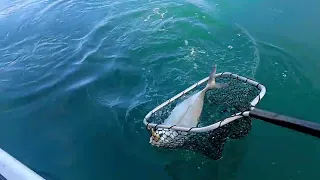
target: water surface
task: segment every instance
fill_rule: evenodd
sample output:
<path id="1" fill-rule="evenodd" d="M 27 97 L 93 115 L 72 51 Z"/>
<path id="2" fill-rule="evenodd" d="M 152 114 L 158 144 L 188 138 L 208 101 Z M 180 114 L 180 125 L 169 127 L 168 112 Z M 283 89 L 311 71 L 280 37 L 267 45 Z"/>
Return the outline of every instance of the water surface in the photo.
<path id="1" fill-rule="evenodd" d="M 317 108 L 320 101 L 320 83 L 318 79 L 320 50 L 320 40 L 318 19 L 320 3 L 315 0 L 306 2 L 300 1 L 237 1 L 177 0 L 173 1 L 137 0 L 126 1 L 74 0 L 41 1 L 37 0 L 0 1 L 0 125 L 0 146 L 47 179 L 165 179 L 316 179 L 320 177 L 317 171 L 320 160 L 320 144 L 318 139 L 258 121 L 253 121 L 253 129 L 246 138 L 228 143 L 224 152 L 224 157 L 219 161 L 212 161 L 200 155 L 189 156 L 178 152 L 159 151 L 148 144 L 149 138 L 142 121 L 147 111 L 208 75 L 213 64 L 217 64 L 219 72 L 228 71 L 255 79 L 267 87 L 267 93 L 259 107 L 264 109 L 319 122 Z"/>

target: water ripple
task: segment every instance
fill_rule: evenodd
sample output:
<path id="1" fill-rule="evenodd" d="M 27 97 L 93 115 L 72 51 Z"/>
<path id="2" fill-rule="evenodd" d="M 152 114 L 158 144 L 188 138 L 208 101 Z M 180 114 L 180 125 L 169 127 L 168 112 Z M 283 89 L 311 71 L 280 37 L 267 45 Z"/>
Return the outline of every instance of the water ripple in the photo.
<path id="1" fill-rule="evenodd" d="M 60 120 L 64 118 L 65 122 L 73 122 L 67 125 L 76 136 L 73 131 L 86 132 L 89 128 L 80 126 L 85 130 L 81 131 L 75 128 L 81 125 L 86 126 L 89 120 L 85 118 L 79 123 L 79 107 L 85 104 L 88 117 L 92 121 L 88 124 L 103 123 L 103 131 L 114 126 L 117 130 L 111 134 L 121 140 L 132 140 L 131 145 L 135 152 L 139 152 L 139 147 L 132 144 L 138 144 L 142 147 L 146 146 L 143 127 L 142 120 L 146 112 L 195 82 L 207 76 L 213 64 L 218 64 L 218 71 L 229 71 L 253 77 L 260 57 L 255 41 L 245 29 L 220 22 L 218 11 L 206 1 L 173 2 L 168 0 L 162 1 L 109 1 L 86 0 L 75 1 L 71 0 L 65 1 L 57 1 L 28 1 L 14 8 L 8 9 L 0 14 L 0 20 L 17 11 L 19 19 L 18 23 L 0 30 L 5 36 L 1 36 L 0 55 L 0 85 L 2 114 L 12 114 L 16 113 L 27 115 L 38 112 L 44 107 L 51 110 L 53 102 L 61 103 L 61 110 L 52 110 L 47 113 L 54 115 L 54 118 L 44 115 L 49 120 L 40 122 L 45 122 L 53 126 L 52 133 L 63 126 L 54 123 L 56 119 Z M 94 116 L 100 109 L 103 117 Z M 28 14 L 19 14 L 19 10 L 26 10 Z M 133 150 L 127 149 L 123 150 L 132 155 Z M 89 137 L 95 139 L 96 134 Z M 61 101 L 66 98 L 66 102 Z"/>
<path id="2" fill-rule="evenodd" d="M 56 7 L 60 5 L 66 1 L 64 0 L 56 0 L 58 1 L 54 1 L 50 3 L 43 9 L 39 12 L 39 15 L 43 15 L 51 10 L 51 9 Z M 73 1 L 69 1 L 71 5 L 72 2 Z"/>
<path id="3" fill-rule="evenodd" d="M 2 9 L 0 9 L 0 19 L 2 19 L 6 18 L 11 15 L 18 12 L 18 11 L 26 9 L 30 7 L 31 6 L 39 4 L 42 1 L 30 0 L 26 0 L 28 1 L 19 0 L 21 1 L 17 1 L 12 4 L 9 4 L 9 6 L 5 7 Z M 6 3 L 5 5 L 7 5 Z"/>

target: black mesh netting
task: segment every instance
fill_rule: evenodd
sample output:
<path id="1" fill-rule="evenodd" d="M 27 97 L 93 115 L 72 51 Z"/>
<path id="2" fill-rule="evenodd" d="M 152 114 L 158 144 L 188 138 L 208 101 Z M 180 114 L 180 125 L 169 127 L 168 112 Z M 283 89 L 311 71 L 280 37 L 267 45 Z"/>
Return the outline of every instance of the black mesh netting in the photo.
<path id="1" fill-rule="evenodd" d="M 249 132 L 251 128 L 251 121 L 250 117 L 243 117 L 238 119 L 216 129 L 206 132 L 193 132 L 179 131 L 171 129 L 165 129 L 157 127 L 153 128 L 154 132 L 159 136 L 150 136 L 150 143 L 155 146 L 172 149 L 184 149 L 199 152 L 213 159 L 220 159 L 222 156 L 222 151 L 227 138 L 236 139 L 240 139 L 246 136 Z M 206 93 L 203 110 L 197 127 L 202 127 L 210 125 L 229 117 L 237 113 L 249 110 L 251 101 L 259 95 L 260 91 L 257 87 L 239 80 L 233 77 L 216 77 L 216 83 L 229 83 L 228 87 L 221 89 L 210 90 Z M 161 124 L 167 118 L 174 107 L 179 103 L 195 92 L 200 90 L 205 87 L 206 83 L 202 83 L 204 84 L 196 88 L 154 113 L 147 121 L 149 123 Z"/>

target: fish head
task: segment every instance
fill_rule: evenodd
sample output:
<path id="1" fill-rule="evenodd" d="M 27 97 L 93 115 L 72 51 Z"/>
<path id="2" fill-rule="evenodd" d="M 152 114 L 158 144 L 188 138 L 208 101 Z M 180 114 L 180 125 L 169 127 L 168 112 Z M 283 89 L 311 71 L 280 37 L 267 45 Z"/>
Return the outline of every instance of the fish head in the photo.
<path id="1" fill-rule="evenodd" d="M 179 139 L 179 134 L 177 131 L 170 129 L 163 128 L 159 128 L 156 130 L 150 130 L 152 131 L 149 143 L 155 146 L 160 147 L 160 146 L 165 147 L 174 147 L 180 145 L 181 145 L 182 141 L 180 137 Z M 181 135 L 183 135 L 182 133 Z"/>

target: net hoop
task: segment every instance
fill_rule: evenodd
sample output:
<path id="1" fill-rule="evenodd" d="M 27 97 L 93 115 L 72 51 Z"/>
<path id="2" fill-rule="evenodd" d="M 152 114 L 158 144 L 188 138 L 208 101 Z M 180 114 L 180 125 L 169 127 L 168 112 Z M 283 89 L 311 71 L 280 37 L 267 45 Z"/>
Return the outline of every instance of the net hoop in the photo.
<path id="1" fill-rule="evenodd" d="M 191 127 L 193 128 L 179 127 L 174 125 L 172 126 L 165 125 L 152 123 L 147 122 L 153 114 L 185 94 L 194 89 L 202 85 L 208 81 L 209 77 L 209 76 L 205 78 L 204 78 L 178 94 L 161 104 L 148 113 L 145 117 L 143 121 L 143 122 L 147 128 L 147 129 L 154 128 L 159 128 L 170 129 L 178 131 L 193 132 L 206 132 L 211 131 L 227 124 L 238 119 L 248 115 L 250 111 L 241 112 L 234 114 L 230 117 L 222 120 L 210 125 L 202 127 Z M 247 84 L 254 86 L 260 90 L 260 92 L 250 103 L 251 107 L 250 110 L 253 110 L 254 108 L 264 96 L 266 92 L 266 90 L 265 86 L 251 79 L 235 74 L 228 72 L 222 72 L 224 73 L 220 73 L 216 74 L 216 77 L 231 77 L 235 79 L 239 80 Z"/>

